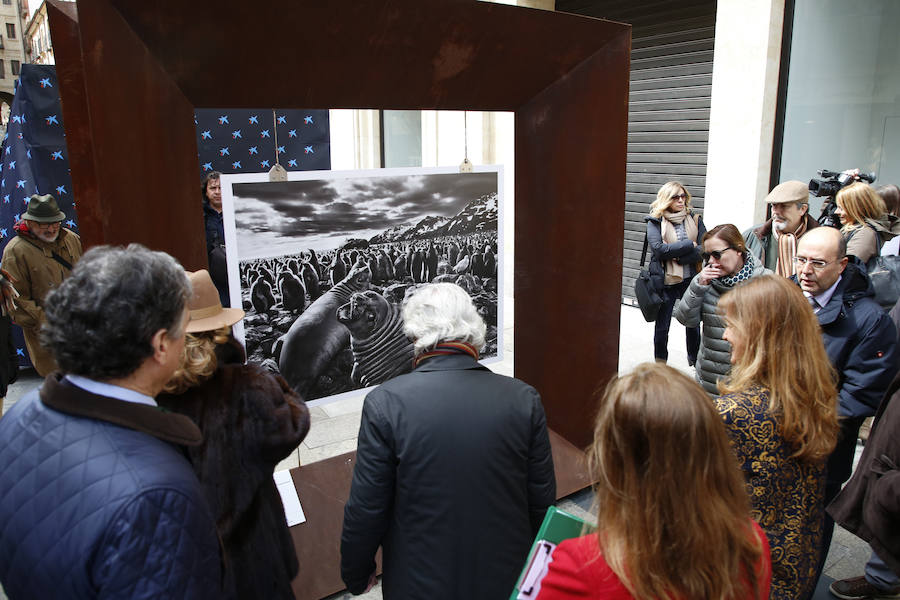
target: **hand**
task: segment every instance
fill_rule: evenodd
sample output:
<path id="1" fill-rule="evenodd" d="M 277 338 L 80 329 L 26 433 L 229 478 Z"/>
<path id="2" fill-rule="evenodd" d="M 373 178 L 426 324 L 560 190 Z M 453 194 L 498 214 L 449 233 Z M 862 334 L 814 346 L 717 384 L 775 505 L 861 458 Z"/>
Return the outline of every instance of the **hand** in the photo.
<path id="1" fill-rule="evenodd" d="M 5 270 L 0 269 L 0 311 L 4 315 L 8 314 L 16 308 L 15 300 L 19 295 L 12 283 L 16 280 Z"/>
<path id="2" fill-rule="evenodd" d="M 724 272 L 720 266 L 707 264 L 700 272 L 697 276 L 700 284 L 704 285 L 708 285 L 712 280 L 722 276 Z"/>
<path id="3" fill-rule="evenodd" d="M 373 572 L 370 576 L 369 581 L 366 588 L 364 593 L 368 593 L 374 587 L 377 582 L 377 580 L 375 572 L 373 570 Z"/>

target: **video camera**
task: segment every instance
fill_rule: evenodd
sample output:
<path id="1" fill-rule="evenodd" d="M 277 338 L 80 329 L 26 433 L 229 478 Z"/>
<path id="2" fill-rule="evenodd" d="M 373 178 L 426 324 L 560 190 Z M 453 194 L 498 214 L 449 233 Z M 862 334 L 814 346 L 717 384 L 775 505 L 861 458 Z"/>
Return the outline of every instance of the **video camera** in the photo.
<path id="1" fill-rule="evenodd" d="M 828 197 L 823 205 L 818 221 L 820 225 L 840 228 L 840 221 L 834 214 L 836 207 L 834 197 L 842 188 L 856 181 L 865 181 L 871 184 L 875 182 L 877 176 L 874 172 L 862 173 L 855 169 L 837 172 L 824 169 L 816 171 L 822 179 L 811 179 L 808 188 L 811 194 L 816 197 Z"/>

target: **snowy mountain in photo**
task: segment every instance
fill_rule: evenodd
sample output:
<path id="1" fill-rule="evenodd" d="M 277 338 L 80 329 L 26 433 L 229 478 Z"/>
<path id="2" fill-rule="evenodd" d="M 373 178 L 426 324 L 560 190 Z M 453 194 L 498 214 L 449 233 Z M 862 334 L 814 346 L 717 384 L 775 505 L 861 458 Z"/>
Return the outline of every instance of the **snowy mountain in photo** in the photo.
<path id="1" fill-rule="evenodd" d="M 427 216 L 412 226 L 396 226 L 372 237 L 369 241 L 373 244 L 402 241 L 422 240 L 449 235 L 465 235 L 485 231 L 496 231 L 498 219 L 498 194 L 494 192 L 480 197 L 469 203 L 465 208 L 452 218 L 433 216 Z"/>

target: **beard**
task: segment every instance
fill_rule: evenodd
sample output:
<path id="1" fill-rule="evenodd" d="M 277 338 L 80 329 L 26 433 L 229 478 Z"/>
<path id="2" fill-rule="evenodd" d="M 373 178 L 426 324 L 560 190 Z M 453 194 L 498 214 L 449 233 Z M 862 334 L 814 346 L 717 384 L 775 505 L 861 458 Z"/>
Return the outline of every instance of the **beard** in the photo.
<path id="1" fill-rule="evenodd" d="M 45 242 L 49 243 L 53 243 L 58 239 L 60 231 L 58 228 L 55 233 L 45 233 L 36 231 L 32 231 L 37 238 Z"/>
<path id="2" fill-rule="evenodd" d="M 788 228 L 789 222 L 785 221 L 781 221 L 777 220 L 773 220 L 773 227 L 780 232 L 785 232 Z"/>

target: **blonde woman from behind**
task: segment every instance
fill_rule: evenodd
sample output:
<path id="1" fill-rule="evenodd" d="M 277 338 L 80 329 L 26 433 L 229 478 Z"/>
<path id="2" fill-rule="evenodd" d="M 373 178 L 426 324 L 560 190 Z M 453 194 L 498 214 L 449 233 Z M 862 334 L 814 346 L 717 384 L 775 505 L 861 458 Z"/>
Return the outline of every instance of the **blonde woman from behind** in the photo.
<path id="1" fill-rule="evenodd" d="M 639 365 L 633 372 L 612 381 L 600 398 L 589 460 L 596 487 L 597 532 L 562 542 L 555 550 L 546 576 L 541 583 L 540 600 L 557 600 L 581 598 L 612 600 L 651 599 L 732 600 L 767 599 L 769 594 L 770 560 L 765 535 L 751 519 L 745 487 L 724 428 L 707 394 L 687 376 L 665 365 L 648 363 Z"/>
<path id="2" fill-rule="evenodd" d="M 187 447 L 186 454 L 200 482 L 214 518 L 224 552 L 224 599 L 263 598 L 273 600 L 294 598 L 290 583 L 298 572 L 298 561 L 285 519 L 283 506 L 273 478 L 275 466 L 296 448 L 305 437 L 310 425 L 309 412 L 303 401 L 282 379 L 253 364 L 244 364 L 244 351 L 231 335 L 231 326 L 245 316 L 243 310 L 222 307 L 218 293 L 208 272 L 204 270 L 188 274 L 193 290 L 182 364 L 157 401 L 161 407 L 190 417 L 202 431 L 203 439 L 200 445 Z"/>
<path id="3" fill-rule="evenodd" d="M 772 599 L 803 600 L 813 594 L 818 576 L 822 530 L 824 522 L 825 464 L 836 443 L 838 434 L 836 377 L 825 351 L 817 320 L 809 304 L 796 284 L 782 277 L 767 275 L 752 280 L 724 295 L 719 304 L 727 324 L 724 336 L 731 344 L 733 368 L 730 377 L 720 383 L 721 396 L 716 401 L 745 477 L 752 504 L 751 513 L 765 531 L 772 551 Z"/>

